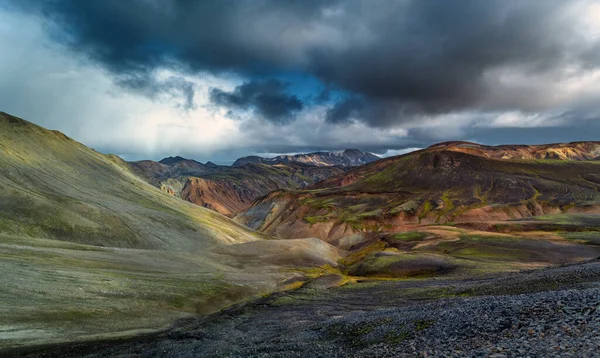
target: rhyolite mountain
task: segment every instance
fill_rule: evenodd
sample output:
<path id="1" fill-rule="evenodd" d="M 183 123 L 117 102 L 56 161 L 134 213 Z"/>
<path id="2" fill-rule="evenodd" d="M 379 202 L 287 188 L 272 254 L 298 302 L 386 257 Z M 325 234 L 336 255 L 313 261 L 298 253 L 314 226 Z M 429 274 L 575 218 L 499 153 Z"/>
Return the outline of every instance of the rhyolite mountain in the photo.
<path id="1" fill-rule="evenodd" d="M 331 152 L 315 152 L 306 154 L 288 155 L 282 155 L 271 158 L 267 158 L 256 156 L 249 156 L 237 159 L 232 166 L 237 167 L 252 163 L 256 163 L 273 165 L 278 164 L 300 163 L 309 164 L 316 166 L 336 166 L 351 167 L 363 165 L 380 159 L 379 157 L 371 153 L 362 151 L 357 149 L 347 149 L 343 151 Z"/>
<path id="2" fill-rule="evenodd" d="M 246 157 L 238 159 L 232 166 L 220 166 L 209 162 L 205 164 L 178 156 L 165 158 L 157 162 L 147 160 L 130 163 L 134 171 L 154 185 L 171 194 L 193 203 L 216 211 L 225 215 L 232 216 L 246 209 L 258 198 L 278 189 L 295 189 L 302 188 L 346 171 L 351 167 L 372 162 L 381 158 L 369 153 L 354 149 L 338 152 L 318 152 L 306 154 L 278 156 L 274 158 Z"/>
<path id="3" fill-rule="evenodd" d="M 210 166 L 190 160 L 186 160 L 167 165 L 151 161 L 133 162 L 129 164 L 137 174 L 152 184 L 172 195 L 213 210 L 225 215 L 232 216 L 246 209 L 258 198 L 267 194 L 272 191 L 284 188 L 289 189 L 301 188 L 325 179 L 333 175 L 343 173 L 347 168 L 337 166 L 321 167 L 300 163 L 278 164 L 274 165 L 260 164 L 247 164 L 241 167 L 217 166 Z M 197 164 L 189 165 L 182 169 L 182 164 L 191 162 Z"/>
<path id="4" fill-rule="evenodd" d="M 166 191 L 198 205 L 211 209 L 228 216 L 232 216 L 247 209 L 256 199 L 278 189 L 295 189 L 302 188 L 325 179 L 332 175 L 341 174 L 346 170 L 342 167 L 320 167 L 299 163 L 291 163 L 286 165 L 282 164 L 273 165 L 257 164 L 248 164 L 241 167 L 226 167 L 214 172 L 192 177 L 181 177 L 177 179 L 170 179 L 162 183 L 161 188 Z"/>
<path id="5" fill-rule="evenodd" d="M 483 221 L 502 221 L 558 213 L 600 213 L 600 179 L 599 142 L 583 142 L 529 146 L 487 146 L 464 142 L 451 142 L 440 144 L 401 156 L 386 158 L 329 178 L 302 190 L 281 190 L 273 192 L 257 201 L 245 212 L 237 216 L 237 220 L 251 227 L 279 237 L 316 237 L 334 243 L 343 238 L 362 232 L 394 232 L 407 225 Z"/>

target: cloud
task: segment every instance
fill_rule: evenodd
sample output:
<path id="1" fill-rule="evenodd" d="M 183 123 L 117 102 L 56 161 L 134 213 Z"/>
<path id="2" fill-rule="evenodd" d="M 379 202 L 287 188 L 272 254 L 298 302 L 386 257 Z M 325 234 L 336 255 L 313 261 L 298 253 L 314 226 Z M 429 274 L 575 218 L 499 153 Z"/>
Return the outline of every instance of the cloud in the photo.
<path id="1" fill-rule="evenodd" d="M 286 93 L 288 85 L 275 79 L 268 80 L 258 80 L 247 82 L 237 87 L 229 93 L 218 88 L 211 89 L 210 94 L 210 100 L 216 105 L 229 108 L 255 111 L 258 114 L 269 121 L 282 123 L 293 120 L 295 114 L 303 109 L 303 103 L 297 96 Z"/>
<path id="2" fill-rule="evenodd" d="M 176 107 L 181 108 L 187 111 L 195 108 L 194 98 L 195 94 L 195 84 L 181 76 L 170 76 L 164 80 L 160 80 L 150 75 L 143 75 L 127 74 L 114 79 L 117 85 L 138 91 L 152 99 L 155 99 L 161 95 L 173 98 L 183 97 L 183 103 L 178 103 Z"/>
<path id="3" fill-rule="evenodd" d="M 177 154 L 205 160 L 228 160 L 254 152 L 298 152 L 356 147 L 378 153 L 425 147 L 438 141 L 471 139 L 486 144 L 562 141 L 593 139 L 600 130 L 600 19 L 597 1 L 521 0 L 383 0 L 377 1 L 343 0 L 308 1 L 262 0 L 185 1 L 181 0 L 79 1 L 0 0 L 0 47 L 8 49 L 0 57 L 0 109 L 61 131 L 99 150 L 125 155 L 130 159 L 153 158 Z"/>
<path id="4" fill-rule="evenodd" d="M 328 122 L 333 123 L 343 123 L 351 121 L 356 118 L 360 117 L 360 111 L 364 109 L 366 105 L 362 99 L 357 97 L 350 97 L 342 100 L 338 102 L 332 107 L 328 110 L 325 117 Z"/>
<path id="5" fill-rule="evenodd" d="M 498 111 L 505 110 L 544 111 L 563 102 L 550 100 L 553 93 L 561 93 L 564 82 L 598 68 L 600 22 L 593 15 L 598 11 L 593 1 L 542 0 L 526 2 L 515 0 L 416 0 L 367 2 L 358 0 L 302 1 L 145 1 L 57 1 L 46 2 L 13 0 L 14 5 L 29 10 L 36 9 L 58 29 L 63 42 L 119 75 L 143 76 L 160 67 L 175 67 L 188 72 L 208 71 L 215 73 L 233 72 L 254 78 L 290 72 L 301 72 L 316 77 L 329 86 L 365 99 L 364 108 L 356 113 L 356 105 L 344 100 L 331 109 L 330 120 L 339 124 L 352 116 L 372 126 L 385 127 L 411 120 L 416 116 L 470 110 Z M 263 109 L 285 112 L 288 107 L 300 108 L 299 102 L 292 100 L 279 111 L 276 104 L 265 104 Z M 525 86 L 510 79 L 515 77 L 531 79 Z M 547 87 L 544 79 L 553 79 L 554 83 Z"/>

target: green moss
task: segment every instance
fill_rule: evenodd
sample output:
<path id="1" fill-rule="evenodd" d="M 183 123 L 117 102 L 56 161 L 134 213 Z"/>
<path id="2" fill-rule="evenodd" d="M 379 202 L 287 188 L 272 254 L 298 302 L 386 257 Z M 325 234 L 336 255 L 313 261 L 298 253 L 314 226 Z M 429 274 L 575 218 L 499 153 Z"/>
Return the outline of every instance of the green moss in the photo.
<path id="1" fill-rule="evenodd" d="M 448 255 L 459 258 L 466 258 L 492 260 L 507 261 L 521 261 L 529 259 L 536 256 L 535 250 L 531 247 L 525 246 L 528 240 L 512 237 L 487 235 L 472 235 L 462 234 L 459 241 L 445 242 L 440 243 L 436 246 L 436 250 Z"/>
<path id="2" fill-rule="evenodd" d="M 396 205 L 391 209 L 389 211 L 390 214 L 394 215 L 398 214 L 403 213 L 407 215 L 415 215 L 420 205 L 420 202 L 416 200 L 410 200 L 398 205 Z"/>
<path id="3" fill-rule="evenodd" d="M 303 218 L 305 221 L 312 225 L 323 222 L 326 222 L 330 219 L 326 216 L 308 216 Z"/>
<path id="4" fill-rule="evenodd" d="M 432 209 L 432 205 L 430 201 L 428 199 L 423 205 L 420 213 L 418 217 L 419 221 L 420 224 L 421 222 L 421 220 L 426 217 L 426 216 Z"/>
<path id="5" fill-rule="evenodd" d="M 410 231 L 406 232 L 396 233 L 389 236 L 388 237 L 393 240 L 402 241 L 420 241 L 426 238 L 427 234 L 422 232 L 414 231 Z"/>
<path id="6" fill-rule="evenodd" d="M 438 257 L 432 257 L 431 255 L 423 253 L 392 254 L 378 253 L 371 253 L 359 262 L 347 267 L 347 274 L 355 276 L 359 276 L 389 278 L 421 278 L 430 277 L 441 274 L 446 271 L 450 271 L 452 267 L 449 263 Z"/>
<path id="7" fill-rule="evenodd" d="M 340 262 L 342 265 L 347 266 L 353 265 L 365 259 L 369 255 L 373 253 L 379 252 L 383 250 L 387 247 L 386 243 L 381 241 L 376 241 L 378 242 L 373 243 L 354 252 L 344 258 Z"/>
<path id="8" fill-rule="evenodd" d="M 455 207 L 453 201 L 450 197 L 450 191 L 445 191 L 442 195 L 441 200 L 443 201 L 444 205 L 442 209 L 438 212 L 436 219 L 436 223 L 439 223 L 443 216 L 447 215 L 454 210 Z"/>
<path id="9" fill-rule="evenodd" d="M 580 243 L 590 245 L 596 245 L 600 246 L 600 231 L 587 231 L 585 232 L 562 232 L 561 234 L 564 238 Z"/>
<path id="10" fill-rule="evenodd" d="M 411 333 L 408 331 L 390 331 L 383 335 L 383 343 L 395 345 L 399 344 L 408 339 L 411 337 Z"/>
<path id="11" fill-rule="evenodd" d="M 418 320 L 414 322 L 415 330 L 417 331 L 421 331 L 433 326 L 434 322 L 433 320 Z"/>
<path id="12" fill-rule="evenodd" d="M 289 305 L 293 304 L 297 302 L 295 298 L 294 298 L 290 296 L 286 295 L 284 296 L 280 296 L 270 301 L 270 305 L 277 306 Z"/>

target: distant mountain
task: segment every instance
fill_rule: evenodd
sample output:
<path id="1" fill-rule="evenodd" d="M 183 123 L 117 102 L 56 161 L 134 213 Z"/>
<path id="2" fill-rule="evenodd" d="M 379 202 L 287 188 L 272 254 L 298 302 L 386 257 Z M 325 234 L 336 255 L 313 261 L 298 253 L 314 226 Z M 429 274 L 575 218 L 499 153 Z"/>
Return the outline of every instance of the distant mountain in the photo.
<path id="1" fill-rule="evenodd" d="M 232 216 L 247 209 L 255 200 L 275 190 L 284 189 L 299 189 L 318 182 L 334 175 L 344 173 L 346 168 L 340 167 L 319 167 L 298 163 L 291 163 L 287 164 L 270 165 L 260 164 L 248 164 L 242 167 L 221 167 L 219 170 L 194 177 L 182 177 L 175 179 L 170 179 L 162 183 L 161 189 L 196 204 L 216 211 L 225 215 Z"/>
<path id="2" fill-rule="evenodd" d="M 337 174 L 345 172 L 347 168 L 340 166 L 317 166 L 310 164 L 298 162 L 290 162 L 286 164 L 274 164 L 252 163 L 237 167 L 220 166 L 210 162 L 203 164 L 196 161 L 179 157 L 170 157 L 157 162 L 148 160 L 129 163 L 133 171 L 150 183 L 168 193 L 193 203 L 213 210 L 225 215 L 232 216 L 246 209 L 258 198 L 278 189 L 298 189 L 315 183 Z"/>
<path id="3" fill-rule="evenodd" d="M 314 184 L 331 176 L 343 173 L 350 168 L 375 161 L 381 158 L 354 148 L 338 152 L 321 152 L 293 155 L 283 155 L 273 158 L 266 158 L 251 156 L 238 159 L 232 166 L 220 166 L 211 162 L 205 164 L 178 156 L 164 158 L 158 162 L 147 160 L 130 163 L 132 170 L 147 181 L 170 194 L 204 207 L 214 210 L 225 215 L 232 216 L 246 209 L 257 199 L 275 190 L 284 189 L 299 189 Z"/>
<path id="4" fill-rule="evenodd" d="M 211 162 L 204 164 L 194 160 L 178 156 L 174 157 L 167 157 L 157 162 L 149 160 L 130 162 L 132 170 L 152 184 L 160 187 L 160 183 L 168 179 L 184 176 L 198 176 L 214 172 L 222 167 Z"/>
<path id="5" fill-rule="evenodd" d="M 367 231 L 397 231 L 409 225 L 424 224 L 499 221 L 566 212 L 573 213 L 600 213 L 600 162 L 595 160 L 600 152 L 600 142 L 583 142 L 528 146 L 487 146 L 464 142 L 450 142 L 437 145 L 401 156 L 386 158 L 331 177 L 302 190 L 273 192 L 258 201 L 235 219 L 251 227 L 276 236 L 289 238 L 304 237 L 315 237 L 332 242 L 356 233 Z"/>
<path id="6" fill-rule="evenodd" d="M 233 163 L 232 167 L 237 167 L 252 163 L 255 164 L 265 164 L 269 165 L 284 164 L 295 162 L 308 164 L 321 167 L 334 166 L 353 167 L 373 162 L 381 158 L 371 153 L 362 151 L 357 149 L 348 149 L 338 152 L 317 152 L 305 154 L 291 155 L 282 155 L 272 158 L 265 158 L 257 156 L 249 156 L 240 158 Z"/>
<path id="7" fill-rule="evenodd" d="M 178 163 L 184 161 L 191 161 L 201 164 L 201 163 L 191 160 L 178 156 L 174 156 L 176 157 L 171 157 L 163 158 L 163 159 L 159 161 L 159 163 L 167 165 L 170 165 Z"/>

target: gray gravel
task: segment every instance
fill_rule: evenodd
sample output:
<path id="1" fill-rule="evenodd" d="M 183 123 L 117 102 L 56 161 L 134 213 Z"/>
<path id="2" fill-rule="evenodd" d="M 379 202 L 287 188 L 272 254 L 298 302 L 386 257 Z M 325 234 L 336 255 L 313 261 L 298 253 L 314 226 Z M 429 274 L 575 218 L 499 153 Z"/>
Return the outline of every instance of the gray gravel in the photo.
<path id="1" fill-rule="evenodd" d="M 497 278 L 465 281 L 425 281 L 387 282 L 374 286 L 320 290 L 302 289 L 232 308 L 198 322 L 189 322 L 174 330 L 158 335 L 130 340 L 56 347 L 30 356 L 142 357 L 416 357 L 600 357 L 600 261 L 509 275 Z"/>

